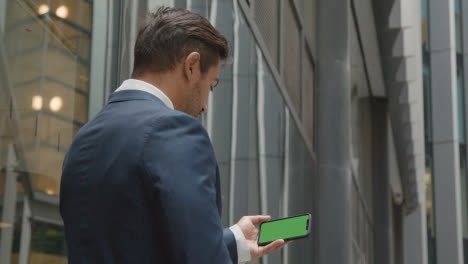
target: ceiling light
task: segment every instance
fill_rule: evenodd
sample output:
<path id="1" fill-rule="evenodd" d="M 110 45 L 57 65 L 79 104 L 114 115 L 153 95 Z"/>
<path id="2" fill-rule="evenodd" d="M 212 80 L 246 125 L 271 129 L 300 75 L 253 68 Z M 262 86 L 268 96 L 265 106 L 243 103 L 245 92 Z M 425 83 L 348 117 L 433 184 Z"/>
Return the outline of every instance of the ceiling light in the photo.
<path id="1" fill-rule="evenodd" d="M 34 110 L 38 111 L 42 109 L 43 104 L 43 100 L 42 96 L 38 95 L 32 97 L 32 106 L 33 110 Z"/>
<path id="2" fill-rule="evenodd" d="M 38 9 L 39 16 L 40 15 L 42 15 L 49 12 L 49 6 L 45 4 L 41 4 Z"/>
<path id="3" fill-rule="evenodd" d="M 64 5 L 62 5 L 58 7 L 56 11 L 56 15 L 59 17 L 64 19 L 68 17 L 69 12 L 68 8 Z"/>
<path id="4" fill-rule="evenodd" d="M 49 106 L 51 110 L 51 111 L 56 112 L 60 111 L 63 106 L 63 101 L 61 97 L 57 96 L 54 96 L 50 101 Z"/>

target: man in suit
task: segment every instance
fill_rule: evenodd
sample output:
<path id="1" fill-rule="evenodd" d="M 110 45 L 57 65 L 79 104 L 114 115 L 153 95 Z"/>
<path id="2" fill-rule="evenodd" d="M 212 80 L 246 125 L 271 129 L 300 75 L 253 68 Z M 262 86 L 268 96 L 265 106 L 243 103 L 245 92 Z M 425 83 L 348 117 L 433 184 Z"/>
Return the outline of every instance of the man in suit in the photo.
<path id="1" fill-rule="evenodd" d="M 205 130 L 196 118 L 202 113 L 208 111 L 206 103 L 210 92 L 217 84 L 221 62 L 228 56 L 227 40 L 203 17 L 182 9 L 162 8 L 150 15 L 139 31 L 134 50 L 134 70 L 131 79 L 125 81 L 110 97 L 108 103 L 93 119 L 80 129 L 72 143 L 64 160 L 60 194 L 60 210 L 63 217 L 70 264 L 95 263 L 103 264 L 112 263 L 213 263 L 217 264 L 245 262 L 281 249 L 286 244 L 282 239 L 265 246 L 257 246 L 258 224 L 270 220 L 270 216 L 245 216 L 235 225 L 223 230 L 220 218 L 221 210 L 220 177 L 214 152 L 209 138 Z"/>

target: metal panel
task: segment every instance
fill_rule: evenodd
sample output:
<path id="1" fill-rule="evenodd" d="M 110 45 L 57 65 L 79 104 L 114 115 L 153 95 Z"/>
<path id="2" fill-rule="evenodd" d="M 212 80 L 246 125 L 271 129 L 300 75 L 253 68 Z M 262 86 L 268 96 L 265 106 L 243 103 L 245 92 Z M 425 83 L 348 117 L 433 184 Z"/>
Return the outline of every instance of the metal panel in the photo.
<path id="1" fill-rule="evenodd" d="M 298 24 L 293 12 L 290 2 L 284 0 L 283 6 L 284 20 L 282 24 L 285 39 L 283 49 L 283 59 L 284 61 L 282 70 L 282 74 L 284 78 L 285 85 L 289 94 L 296 112 L 301 116 L 301 88 L 301 37 Z"/>
<path id="2" fill-rule="evenodd" d="M 279 24 L 279 19 L 275 19 L 279 17 L 279 0 L 258 0 L 254 2 L 254 17 L 259 29 L 266 44 L 268 48 L 270 55 L 272 59 L 275 63 L 278 68 L 278 62 Z"/>
<path id="3" fill-rule="evenodd" d="M 252 17 L 251 10 L 247 4 L 244 0 L 236 0 L 239 4 L 247 22 L 252 32 L 252 34 L 256 41 L 264 56 L 265 61 L 269 68 L 277 86 L 279 87 L 279 91 L 282 96 L 284 101 L 287 106 L 292 107 L 293 105 L 292 101 L 289 95 L 282 79 L 278 71 L 276 64 L 272 59 L 268 52 L 268 48 L 264 41 L 259 29 L 256 23 Z M 293 109 L 290 109 L 294 122 L 298 123 L 298 127 L 301 136 L 306 144 L 307 148 L 309 152 L 313 158 L 314 162 L 316 158 L 315 153 L 312 148 L 311 140 L 307 137 L 305 132 L 300 118 L 298 112 Z"/>
<path id="4" fill-rule="evenodd" d="M 302 26 L 304 33 L 305 31 L 305 36 L 310 45 L 313 56 L 316 57 L 317 53 L 316 44 L 316 38 L 317 30 L 316 32 L 317 24 L 317 12 L 316 14 L 318 0 L 295 0 L 296 5 L 302 16 Z"/>
<path id="5" fill-rule="evenodd" d="M 305 131 L 312 143 L 314 142 L 314 123 L 315 121 L 314 116 L 315 112 L 314 109 L 315 105 L 315 101 L 314 70 L 311 58 L 310 56 L 303 56 L 304 59 L 303 64 L 303 86 L 302 95 L 303 93 L 302 102 L 302 118 Z M 304 52 L 307 54 L 309 52 Z"/>

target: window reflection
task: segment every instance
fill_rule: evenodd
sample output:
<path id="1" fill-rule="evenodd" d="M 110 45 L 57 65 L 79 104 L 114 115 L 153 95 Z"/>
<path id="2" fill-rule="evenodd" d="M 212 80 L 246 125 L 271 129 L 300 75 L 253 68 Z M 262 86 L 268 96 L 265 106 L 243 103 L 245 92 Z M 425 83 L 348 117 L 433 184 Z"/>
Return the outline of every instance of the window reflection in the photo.
<path id="1" fill-rule="evenodd" d="M 7 10 L 4 42 L 1 47 L 5 51 L 6 63 L 0 68 L 8 73 L 10 86 L 7 93 L 2 95 L 10 99 L 8 110 L 14 112 L 21 134 L 21 139 L 18 134 L 7 142 L 0 142 L 0 147 L 5 148 L 9 143 L 22 147 L 24 155 L 15 158 L 28 165 L 17 169 L 29 174 L 28 180 L 34 190 L 51 195 L 57 195 L 59 186 L 62 161 L 74 135 L 87 120 L 88 103 L 89 69 L 92 7 L 89 1 L 80 0 L 66 1 L 53 0 L 49 1 L 17 1 L 9 0 L 7 4 Z M 6 119 L 3 114 L 0 118 Z"/>
<path id="2" fill-rule="evenodd" d="M 31 249 L 29 257 L 30 263 L 52 263 L 63 264 L 67 263 L 66 252 L 66 246 L 64 238 L 64 231 L 63 227 L 36 221 L 32 221 L 31 245 Z"/>

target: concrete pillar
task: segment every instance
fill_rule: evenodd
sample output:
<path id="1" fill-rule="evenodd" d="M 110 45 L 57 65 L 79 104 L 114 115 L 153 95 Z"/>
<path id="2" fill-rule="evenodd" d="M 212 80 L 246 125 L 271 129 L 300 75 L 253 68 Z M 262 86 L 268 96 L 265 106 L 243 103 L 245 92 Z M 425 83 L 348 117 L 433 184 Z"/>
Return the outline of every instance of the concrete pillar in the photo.
<path id="1" fill-rule="evenodd" d="M 341 264 L 352 263 L 351 199 L 351 186 L 352 181 L 350 167 L 350 119 L 349 115 L 350 105 L 350 2 L 346 0 L 321 0 L 318 4 L 318 37 L 317 82 L 318 110 L 317 131 L 318 135 L 317 146 L 318 174 L 318 208 L 314 215 L 317 238 L 316 248 L 317 264 Z"/>
<path id="2" fill-rule="evenodd" d="M 401 216 L 401 221 L 403 222 L 402 231 L 402 238 L 404 254 L 403 255 L 404 262 L 395 262 L 398 263 L 413 264 L 415 263 L 428 264 L 427 247 L 427 237 L 426 235 L 427 229 L 426 225 L 421 223 L 425 223 L 426 213 L 425 202 L 419 205 L 412 213 L 406 216 Z M 445 264 L 450 262 L 441 262 Z"/>
<path id="3" fill-rule="evenodd" d="M 15 215 L 17 195 L 17 173 L 13 170 L 15 169 L 16 161 L 15 153 L 12 143 L 8 147 L 7 166 L 7 170 L 6 174 L 4 195 L 3 198 L 2 223 L 9 226 L 0 229 L 0 263 L 10 263 L 11 253 L 12 249 L 13 237 Z"/>
<path id="4" fill-rule="evenodd" d="M 21 230 L 20 246 L 19 253 L 19 264 L 29 264 L 29 255 L 30 251 L 31 233 L 32 232 L 31 225 L 31 210 L 29 200 L 29 198 L 25 196 L 24 198 L 23 209 L 22 221 Z"/>
<path id="5" fill-rule="evenodd" d="M 400 205 L 393 204 L 393 216 L 392 214 L 394 226 L 393 227 L 393 260 L 394 260 L 393 264 L 397 264 L 404 263 L 404 249 L 403 240 L 404 242 L 403 233 L 403 219 L 402 206 Z"/>
<path id="6" fill-rule="evenodd" d="M 434 160 L 433 171 L 436 246 L 437 264 L 463 264 L 463 257 L 461 211 L 459 146 L 457 100 L 455 24 L 454 1 L 429 0 L 430 19 L 429 24 L 431 68 L 431 77 L 433 140 L 433 156 Z"/>
<path id="7" fill-rule="evenodd" d="M 402 216 L 401 236 L 403 240 L 399 240 L 404 244 L 400 247 L 403 251 L 402 255 L 404 262 L 396 262 L 394 263 L 417 264 L 428 264 L 428 251 L 426 211 L 426 196 L 424 180 L 424 162 L 419 162 L 420 159 L 424 159 L 425 152 L 424 148 L 416 148 L 416 156 L 414 159 L 417 164 L 421 164 L 409 173 L 414 173 L 416 177 L 416 186 L 419 198 L 419 206 L 408 215 L 400 208 L 399 212 Z M 421 9 L 421 1 L 411 1 L 399 0 L 402 6 L 406 6 L 408 10 L 401 10 L 406 14 L 413 14 L 411 15 L 406 15 L 412 25 L 410 33 L 413 37 L 408 48 L 414 47 L 414 59 L 416 62 L 413 67 L 415 79 L 409 82 L 408 92 L 411 89 L 415 90 L 413 100 L 414 107 L 420 110 L 420 117 L 418 117 L 420 126 L 424 126 L 422 121 L 424 110 L 423 104 L 424 98 L 422 64 L 422 54 Z M 419 129 L 416 125 L 413 129 L 416 129 L 414 143 L 418 142 L 424 142 L 424 136 L 423 127 Z"/>
<path id="8" fill-rule="evenodd" d="M 461 1 L 461 12 L 462 46 L 463 66 L 464 64 L 463 73 L 463 82 L 465 109 L 464 117 L 465 129 L 465 145 L 468 140 L 468 108 L 467 104 L 468 100 L 468 1 Z M 462 214 L 463 212 L 462 223 L 463 233 L 462 237 L 463 245 L 465 239 L 468 239 L 468 185 L 468 176 L 466 171 L 464 176 L 462 174 L 462 194 L 465 194 L 462 197 Z M 465 156 L 466 160 L 464 163 L 468 165 L 468 152 Z M 468 259 L 468 256 L 465 256 L 464 259 Z"/>
<path id="9" fill-rule="evenodd" d="M 392 199 L 390 183 L 389 179 L 388 160 L 387 156 L 389 152 L 386 144 L 388 136 L 387 104 L 385 99 L 372 99 L 372 148 L 373 157 L 372 161 L 373 165 L 373 206 L 374 232 L 374 263 L 385 264 L 393 264 L 392 243 Z"/>

